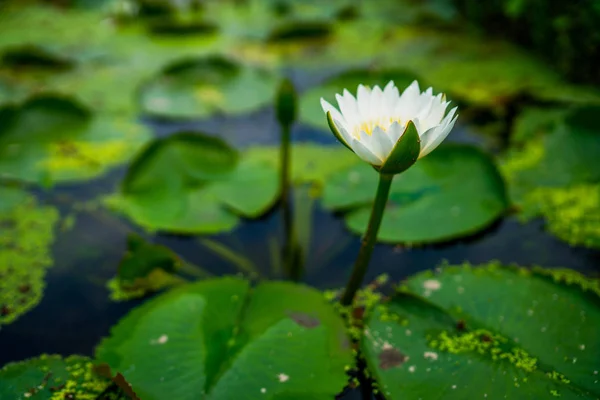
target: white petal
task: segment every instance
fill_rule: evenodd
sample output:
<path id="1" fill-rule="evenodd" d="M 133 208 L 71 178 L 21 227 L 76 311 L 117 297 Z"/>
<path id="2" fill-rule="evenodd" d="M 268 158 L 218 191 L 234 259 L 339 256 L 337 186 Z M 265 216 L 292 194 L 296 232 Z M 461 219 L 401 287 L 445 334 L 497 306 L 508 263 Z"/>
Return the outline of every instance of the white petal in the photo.
<path id="1" fill-rule="evenodd" d="M 341 126 L 340 125 L 344 127 L 348 130 L 349 128 L 347 123 L 339 111 L 328 102 L 322 98 L 320 100 L 322 109 L 326 114 L 327 112 L 331 113 L 332 118 L 335 122 L 337 127 Z"/>
<path id="2" fill-rule="evenodd" d="M 431 126 L 439 125 L 442 120 L 447 107 L 447 105 L 450 103 L 442 101 L 442 94 L 436 96 L 429 114 L 426 119 Z"/>
<path id="3" fill-rule="evenodd" d="M 357 91 L 357 96 L 358 110 L 361 117 L 363 121 L 366 120 L 371 119 L 371 90 L 359 83 Z"/>
<path id="4" fill-rule="evenodd" d="M 410 120 L 414 118 L 420 108 L 423 101 L 419 88 L 417 81 L 414 81 L 402 94 L 399 99 L 395 106 L 394 111 L 394 115 L 404 121 Z"/>
<path id="5" fill-rule="evenodd" d="M 382 160 L 384 159 L 383 152 L 378 140 L 376 140 L 374 136 L 370 135 L 363 131 L 360 131 L 358 140 L 379 159 Z"/>
<path id="6" fill-rule="evenodd" d="M 374 120 L 378 120 L 384 117 L 384 114 L 382 109 L 383 101 L 383 92 L 379 86 L 375 86 L 371 92 L 370 111 L 370 118 Z"/>
<path id="7" fill-rule="evenodd" d="M 426 147 L 422 146 L 421 151 L 419 155 L 419 159 L 425 156 L 438 147 L 441 142 L 446 138 L 452 129 L 458 117 L 457 116 L 453 119 L 445 126 L 442 125 L 436 128 L 431 128 L 436 131 L 432 135 L 431 139 Z"/>
<path id="8" fill-rule="evenodd" d="M 443 129 L 444 128 L 440 126 L 436 126 L 427 130 L 420 135 L 421 145 L 421 152 L 420 156 L 422 157 L 424 152 L 434 140 Z"/>
<path id="9" fill-rule="evenodd" d="M 374 141 L 378 142 L 378 148 L 380 151 L 382 161 L 387 159 L 395 143 L 391 138 L 388 132 L 385 132 L 382 128 L 376 127 L 373 131 L 372 136 Z"/>
<path id="10" fill-rule="evenodd" d="M 356 124 L 358 120 L 358 114 L 356 101 L 352 95 L 345 89 L 343 97 L 336 93 L 336 98 L 338 102 L 340 112 L 345 120 L 350 127 Z"/>
<path id="11" fill-rule="evenodd" d="M 387 131 L 387 133 L 393 145 L 397 142 L 404 132 L 405 130 L 405 126 L 401 125 L 397 122 L 393 122 L 390 126 Z"/>
<path id="12" fill-rule="evenodd" d="M 417 80 L 414 80 L 403 92 L 401 96 L 403 96 L 406 94 L 414 95 L 415 93 L 419 94 L 420 92 L 419 84 L 418 84 Z"/>
<path id="13" fill-rule="evenodd" d="M 358 140 L 353 138 L 352 142 L 350 145 L 356 154 L 364 160 L 370 163 L 370 164 L 378 166 L 382 164 L 382 160 L 378 158 Z"/>
<path id="14" fill-rule="evenodd" d="M 338 120 L 334 120 L 336 127 L 341 135 L 343 139 L 346 143 L 349 146 L 352 140 L 353 139 L 346 126 L 339 122 Z"/>
<path id="15" fill-rule="evenodd" d="M 399 92 L 397 87 L 395 86 L 393 81 L 390 81 L 385 87 L 383 91 L 383 101 L 382 99 L 383 107 L 382 111 L 387 119 L 393 116 L 393 112 L 396 105 L 399 99 Z"/>

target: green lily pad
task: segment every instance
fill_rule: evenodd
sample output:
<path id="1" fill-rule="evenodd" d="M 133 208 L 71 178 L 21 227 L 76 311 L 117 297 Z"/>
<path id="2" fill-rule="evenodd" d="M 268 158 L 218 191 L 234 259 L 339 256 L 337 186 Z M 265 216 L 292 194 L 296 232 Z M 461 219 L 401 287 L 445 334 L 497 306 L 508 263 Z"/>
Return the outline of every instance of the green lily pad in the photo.
<path id="1" fill-rule="evenodd" d="M 550 66 L 512 44 L 481 35 L 477 35 L 466 29 L 437 29 L 417 24 L 398 26 L 388 34 L 385 40 L 387 51 L 382 51 L 379 65 L 397 68 L 405 68 L 418 74 L 437 90 L 447 93 L 451 99 L 461 99 L 471 104 L 490 108 L 501 107 L 524 94 L 550 101 L 596 103 L 600 102 L 600 93 L 597 89 L 569 84 Z"/>
<path id="2" fill-rule="evenodd" d="M 234 278 L 222 278 L 189 285 L 160 296 L 135 309 L 112 329 L 111 336 L 103 341 L 96 350 L 98 362 L 106 364 L 114 374 L 121 373 L 139 397 L 148 400 L 173 399 L 230 399 L 235 398 L 254 399 L 287 397 L 325 399 L 332 398 L 348 383 L 344 368 L 352 364 L 352 354 L 342 321 L 331 306 L 318 291 L 304 286 L 281 282 L 263 283 L 251 291 L 246 281 Z"/>
<path id="3" fill-rule="evenodd" d="M 387 400 L 430 398 L 458 399 L 473 398 L 536 399 L 558 397 L 569 399 L 596 399 L 600 394 L 598 383 L 600 367 L 600 343 L 597 339 L 597 327 L 600 322 L 600 281 L 587 279 L 575 271 L 508 268 L 492 263 L 478 268 L 469 265 L 443 267 L 438 275 L 428 272 L 409 278 L 399 293 L 386 304 L 375 309 L 365 328 L 362 346 L 369 367 L 379 385 L 379 389 Z"/>
<path id="4" fill-rule="evenodd" d="M 13 2 L 12 6 L 4 8 L 0 20 L 0 58 L 14 60 L 15 52 L 21 62 L 0 66 L 0 86 L 9 86 L 16 100 L 20 101 L 34 94 L 51 92 L 75 97 L 89 107 L 107 113 L 131 115 L 136 110 L 135 97 L 141 84 L 159 72 L 163 66 L 185 56 L 202 54 L 217 49 L 218 35 L 190 34 L 169 35 L 164 28 L 149 34 L 143 20 L 129 21 L 119 20 L 102 11 L 85 9 L 62 10 L 57 7 L 34 5 L 17 5 Z M 69 68 L 57 69 L 48 68 L 49 61 L 57 65 L 65 64 Z M 36 68 L 23 68 L 23 59 L 30 61 L 25 66 L 33 61 Z"/>
<path id="5" fill-rule="evenodd" d="M 97 400 L 102 393 L 106 396 L 101 398 L 108 400 L 126 399 L 125 395 L 120 395 L 116 393 L 104 393 L 111 383 L 110 380 L 99 377 L 92 372 L 92 361 L 88 357 L 76 356 L 63 357 L 56 355 L 41 355 L 41 356 L 23 361 L 7 364 L 0 371 L 0 398 L 7 399 L 56 400 L 60 399 Z"/>
<path id="6" fill-rule="evenodd" d="M 510 138 L 512 145 L 526 145 L 528 141 L 536 140 L 548 132 L 552 131 L 563 121 L 567 111 L 566 107 L 544 108 L 535 108 L 531 107 L 524 110 L 516 117 L 514 123 Z"/>
<path id="7" fill-rule="evenodd" d="M 12 4 L 4 6 L 0 18 L 1 34 L 0 39 L 0 53 L 23 46 L 35 46 L 49 53 L 81 61 L 92 59 L 100 55 L 101 46 L 114 34 L 114 26 L 101 20 L 105 17 L 100 13 L 89 10 L 70 10 L 66 12 L 58 7 L 38 3 L 32 6 L 20 4 L 22 2 L 12 2 Z M 66 25 L 70 29 L 65 29 Z"/>
<path id="8" fill-rule="evenodd" d="M 142 111 L 148 114 L 162 117 L 175 118 L 205 118 L 217 113 L 228 114 L 241 114 L 255 110 L 270 103 L 274 97 L 278 81 L 276 76 L 264 70 L 243 66 L 221 56 L 209 56 L 204 58 L 184 61 L 170 66 L 160 75 L 144 85 L 141 90 L 141 103 Z"/>
<path id="9" fill-rule="evenodd" d="M 316 127 L 329 131 L 325 114 L 321 107 L 320 102 L 321 97 L 333 105 L 338 105 L 334 95 L 341 94 L 345 88 L 355 94 L 359 84 L 373 86 L 378 85 L 383 88 L 392 79 L 399 88 L 407 87 L 411 82 L 418 78 L 410 72 L 402 70 L 383 70 L 379 71 L 361 70 L 359 69 L 346 72 L 332 78 L 315 88 L 307 90 L 300 98 L 299 109 L 301 121 Z"/>
<path id="10" fill-rule="evenodd" d="M 302 40 L 320 40 L 327 39 L 332 33 L 332 27 L 328 22 L 310 21 L 295 21 L 291 22 L 287 22 L 274 28 L 270 33 L 267 39 L 270 42 L 282 42 Z"/>
<path id="11" fill-rule="evenodd" d="M 490 157 L 474 147 L 462 145 L 443 145 L 402 174 L 395 177 L 391 189 L 387 206 L 378 237 L 380 242 L 405 243 L 416 244 L 438 242 L 472 234 L 486 227 L 503 214 L 508 205 L 503 181 Z M 327 208 L 340 211 L 349 210 L 345 217 L 346 224 L 354 233 L 363 234 L 366 229 L 377 184 L 377 173 L 365 163 L 360 164 L 336 174 L 326 181 L 323 196 L 323 205 Z"/>
<path id="12" fill-rule="evenodd" d="M 355 154 L 340 146 L 323 146 L 312 144 L 294 144 L 291 149 L 291 179 L 295 184 L 308 183 L 314 183 L 320 186 L 324 185 L 329 176 L 337 172 L 356 164 L 360 161 Z M 246 153 L 248 158 L 257 162 L 266 163 L 273 168 L 279 168 L 280 147 L 257 146 L 249 149 Z"/>
<path id="13" fill-rule="evenodd" d="M 51 96 L 40 96 L 29 100 L 19 107 L 8 107 L 0 110 L 0 172 L 10 177 L 26 181 L 40 183 L 69 181 L 88 179 L 101 175 L 111 168 L 124 162 L 148 140 L 149 135 L 143 127 L 127 120 L 100 115 L 92 116 L 85 108 L 66 98 Z"/>
<path id="14" fill-rule="evenodd" d="M 53 207 L 38 205 L 35 198 L 17 189 L 0 188 L 0 326 L 12 322 L 38 304 L 42 297 L 45 285 L 44 281 L 47 269 L 53 265 L 50 248 L 54 237 L 54 228 L 59 216 L 58 211 Z"/>
<path id="15" fill-rule="evenodd" d="M 236 151 L 219 139 L 200 134 L 180 133 L 165 139 L 155 140 L 134 160 L 121 187 L 120 193 L 108 199 L 108 204 L 147 229 L 191 233 L 212 233 L 230 230 L 238 223 L 238 215 L 251 218 L 259 217 L 274 204 L 278 195 L 278 184 L 277 171 L 266 164 L 238 155 Z"/>
<path id="16" fill-rule="evenodd" d="M 548 230 L 571 244 L 592 247 L 600 247 L 600 220 L 595 216 L 600 214 L 600 201 L 598 193 L 600 189 L 600 163 L 597 156 L 600 151 L 600 142 L 595 117 L 600 110 L 597 106 L 586 106 L 563 112 L 559 120 L 553 119 L 546 123 L 540 125 L 538 137 L 525 142 L 521 149 L 512 149 L 504 160 L 502 169 L 509 185 L 511 199 L 519 208 L 521 219 L 525 221 L 542 215 L 546 220 Z"/>

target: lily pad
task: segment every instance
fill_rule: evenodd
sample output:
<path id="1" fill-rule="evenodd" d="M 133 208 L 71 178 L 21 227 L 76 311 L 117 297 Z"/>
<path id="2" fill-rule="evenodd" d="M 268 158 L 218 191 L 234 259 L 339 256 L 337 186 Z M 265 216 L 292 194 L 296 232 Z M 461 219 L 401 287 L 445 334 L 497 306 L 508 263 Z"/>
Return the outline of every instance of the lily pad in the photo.
<path id="1" fill-rule="evenodd" d="M 271 31 L 267 39 L 270 42 L 276 42 L 280 43 L 289 41 L 306 40 L 320 40 L 327 39 L 332 33 L 332 27 L 328 22 L 308 21 L 296 21 L 292 22 L 287 22 L 277 27 Z"/>
<path id="2" fill-rule="evenodd" d="M 368 365 L 379 385 L 380 390 L 387 400 L 401 399 L 438 398 L 451 399 L 480 398 L 535 399 L 557 397 L 569 399 L 596 399 L 600 394 L 598 379 L 600 368 L 600 343 L 597 339 L 597 327 L 600 322 L 600 282 L 586 278 L 575 271 L 508 268 L 492 263 L 481 267 L 466 265 L 456 267 L 444 266 L 439 274 L 428 272 L 409 278 L 398 294 L 385 305 L 376 309 L 368 320 L 362 344 Z"/>
<path id="3" fill-rule="evenodd" d="M 486 227 L 503 214 L 508 205 L 504 183 L 491 158 L 480 150 L 474 147 L 463 145 L 443 145 L 431 154 L 419 161 L 407 171 L 395 177 L 391 189 L 388 203 L 377 240 L 384 242 L 416 244 L 438 242 L 472 234 Z M 336 174 L 326 181 L 323 197 L 323 205 L 327 208 L 339 211 L 349 211 L 345 216 L 346 225 L 355 233 L 361 234 L 365 233 L 377 183 L 377 173 L 364 162 Z"/>
<path id="4" fill-rule="evenodd" d="M 53 231 L 59 216 L 58 212 L 54 207 L 44 206 L 39 206 L 33 197 L 17 189 L 0 188 L 0 326 L 12 322 L 38 304 L 42 297 L 45 285 L 44 281 L 47 269 L 53 265 L 50 247 L 53 241 L 54 235 Z"/>
<path id="5" fill-rule="evenodd" d="M 343 73 L 328 80 L 316 88 L 310 89 L 301 96 L 299 105 L 300 111 L 300 120 L 315 127 L 321 128 L 328 131 L 328 127 L 326 117 L 320 105 L 320 98 L 323 98 L 332 104 L 337 105 L 335 94 L 341 94 L 345 88 L 354 93 L 359 84 L 373 86 L 378 85 L 383 88 L 392 79 L 399 88 L 408 86 L 414 80 L 418 78 L 413 73 L 403 70 L 387 70 L 375 71 L 358 69 Z"/>
<path id="6" fill-rule="evenodd" d="M 209 56 L 204 58 L 188 60 L 177 63 L 166 68 L 162 74 L 142 86 L 141 93 L 141 103 L 142 111 L 151 115 L 172 118 L 205 118 L 215 114 L 241 114 L 255 110 L 270 103 L 274 97 L 279 78 L 265 70 L 243 66 L 221 56 Z"/>
<path id="7" fill-rule="evenodd" d="M 596 105 L 577 108 L 563 114 L 559 121 L 553 120 L 550 124 L 540 125 L 541 134 L 525 143 L 521 149 L 511 149 L 501 168 L 508 181 L 512 201 L 519 207 L 521 219 L 525 221 L 543 215 L 548 225 L 548 230 L 571 244 L 592 247 L 600 247 L 600 220 L 595 216 L 600 214 L 600 201 L 597 193 L 600 188 L 600 163 L 597 156 L 600 151 L 600 142 L 595 117 L 600 110 Z"/>
<path id="8" fill-rule="evenodd" d="M 41 355 L 41 356 L 23 361 L 7 364 L 0 371 L 0 399 L 23 399 L 44 400 L 63 399 L 92 400 L 99 399 L 101 394 L 103 399 L 109 400 L 126 399 L 124 395 L 106 392 L 107 387 L 111 384 L 110 380 L 95 375 L 92 370 L 92 362 L 88 357 L 76 356 L 63 357 L 56 355 Z"/>
<path id="9" fill-rule="evenodd" d="M 294 144 L 291 149 L 291 179 L 295 184 L 308 183 L 315 183 L 320 186 L 324 185 L 329 176 L 350 166 L 355 165 L 359 162 L 357 156 L 340 146 L 323 146 L 312 144 Z M 280 147 L 259 146 L 248 149 L 246 154 L 248 158 L 257 162 L 266 163 L 273 168 L 279 168 Z"/>
<path id="10" fill-rule="evenodd" d="M 527 95 L 547 100 L 567 103 L 573 101 L 588 103 L 600 101 L 600 93 L 597 89 L 569 84 L 550 66 L 510 43 L 475 34 L 467 29 L 437 29 L 419 24 L 399 26 L 388 34 L 385 40 L 387 51 L 381 53 L 379 65 L 407 69 L 418 73 L 421 77 L 438 90 L 449 94 L 452 99 L 461 99 L 470 104 L 491 108 L 502 107 L 522 95 Z"/>
<path id="11" fill-rule="evenodd" d="M 109 23 L 101 23 L 104 16 L 100 13 L 89 10 L 70 10 L 66 12 L 57 7 L 46 4 L 25 5 L 20 2 L 13 2 L 3 6 L 0 22 L 2 34 L 0 38 L 0 53 L 24 46 L 35 46 L 48 53 L 58 55 L 62 58 L 72 58 L 77 61 L 89 60 L 97 57 L 100 53 L 101 46 L 114 34 L 114 27 Z M 66 25 L 70 29 L 65 29 Z"/>
<path id="12" fill-rule="evenodd" d="M 146 400 L 207 398 L 216 400 L 237 398 L 254 399 L 287 397 L 325 399 L 334 397 L 348 383 L 344 368 L 352 363 L 352 354 L 342 321 L 331 306 L 318 291 L 304 286 L 281 282 L 263 283 L 251 291 L 247 281 L 234 278 L 222 278 L 189 285 L 160 296 L 135 309 L 112 329 L 111 336 L 100 344 L 96 352 L 98 361 L 109 367 L 112 374 L 120 373 L 131 385 L 137 396 Z"/>
<path id="13" fill-rule="evenodd" d="M 138 150 L 150 136 L 143 127 L 127 120 L 102 115 L 92 116 L 87 109 L 69 99 L 56 96 L 41 96 L 30 99 L 19 107 L 6 107 L 0 111 L 0 173 L 16 179 L 37 183 L 58 182 L 88 179 L 101 175 L 111 168 L 124 162 Z"/>
<path id="14" fill-rule="evenodd" d="M 108 199 L 110 206 L 125 214 L 137 223 L 149 230 L 160 230 L 187 233 L 212 233 L 230 230 L 236 225 L 240 216 L 252 218 L 260 216 L 274 204 L 278 195 L 277 171 L 266 164 L 241 156 L 220 139 L 200 134 L 180 133 L 165 139 L 155 140 L 134 160 L 121 187 L 120 193 Z"/>

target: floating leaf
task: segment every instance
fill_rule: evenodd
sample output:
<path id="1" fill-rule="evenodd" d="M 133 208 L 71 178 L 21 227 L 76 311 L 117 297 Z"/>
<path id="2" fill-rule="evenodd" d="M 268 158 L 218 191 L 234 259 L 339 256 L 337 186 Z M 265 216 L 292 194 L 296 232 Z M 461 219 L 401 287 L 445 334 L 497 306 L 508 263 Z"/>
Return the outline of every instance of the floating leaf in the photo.
<path id="1" fill-rule="evenodd" d="M 382 88 L 391 80 L 400 88 L 408 86 L 412 81 L 416 79 L 416 75 L 404 70 L 384 70 L 380 71 L 360 70 L 354 70 L 343 73 L 328 80 L 318 87 L 306 91 L 300 98 L 300 115 L 301 121 L 328 131 L 327 120 L 320 104 L 320 98 L 323 98 L 331 104 L 337 107 L 337 102 L 335 98 L 335 94 L 342 94 L 343 90 L 347 89 L 355 94 L 358 84 L 373 86 L 378 85 Z"/>
<path id="2" fill-rule="evenodd" d="M 487 226 L 499 217 L 507 209 L 508 202 L 506 197 L 504 183 L 490 157 L 474 147 L 462 145 L 445 145 L 419 161 L 407 171 L 394 178 L 378 239 L 385 242 L 426 243 L 443 241 L 475 233 Z M 336 174 L 326 181 L 323 197 L 323 203 L 326 208 L 337 210 L 350 210 L 345 219 L 347 226 L 354 232 L 361 234 L 365 232 L 377 183 L 377 173 L 363 162 L 355 166 Z"/>
<path id="3" fill-rule="evenodd" d="M 312 144 L 293 144 L 291 151 L 291 179 L 295 184 L 312 182 L 323 185 L 329 176 L 333 174 L 357 163 L 357 157 L 351 152 L 339 146 L 323 146 Z M 279 168 L 279 147 L 256 146 L 251 148 L 247 151 L 247 157 L 258 162 L 268 163 L 273 168 Z"/>
<path id="4" fill-rule="evenodd" d="M 140 126 L 126 120 L 100 115 L 92 117 L 88 110 L 66 98 L 51 96 L 39 96 L 31 99 L 19 107 L 7 107 L 0 111 L 0 173 L 22 180 L 39 183 L 51 181 L 67 181 L 87 179 L 101 175 L 111 168 L 127 160 L 148 138 L 148 133 Z"/>
<path id="5" fill-rule="evenodd" d="M 159 76 L 147 83 L 141 90 L 141 103 L 143 112 L 157 116 L 173 118 L 205 118 L 217 113 L 232 114 L 240 114 L 249 112 L 266 105 L 273 99 L 278 82 L 277 77 L 266 71 L 240 65 L 228 59 L 218 56 L 209 56 L 204 58 L 179 62 L 169 67 Z"/>
<path id="6" fill-rule="evenodd" d="M 567 110 L 563 107 L 558 107 L 554 108 L 527 108 L 516 117 L 510 138 L 512 145 L 525 145 L 528 141 L 535 140 L 546 133 L 552 131 L 561 123 L 565 116 Z"/>
<path id="7" fill-rule="evenodd" d="M 245 217 L 257 217 L 270 208 L 276 200 L 278 193 L 277 171 L 266 164 L 243 156 L 239 161 L 238 153 L 219 139 L 199 134 L 181 133 L 165 139 L 154 140 L 135 160 L 129 170 L 119 194 L 109 199 L 109 204 L 125 214 L 147 229 L 173 231 L 185 233 L 211 233 L 230 230 L 237 224 L 238 214 Z"/>
<path id="8" fill-rule="evenodd" d="M 47 54 L 53 54 L 63 58 L 71 58 L 77 61 L 84 61 L 98 56 L 101 46 L 114 32 L 114 27 L 107 23 L 102 23 L 103 15 L 96 12 L 85 10 L 70 10 L 66 12 L 57 7 L 37 3 L 33 6 L 25 6 L 19 2 L 14 2 L 3 7 L 0 17 L 0 24 L 2 31 L 0 38 L 0 53 L 27 46 L 34 46 Z M 66 25 L 70 29 L 65 29 Z"/>
<path id="9" fill-rule="evenodd" d="M 597 339 L 596 327 L 600 324 L 600 282 L 586 278 L 575 271 L 507 268 L 493 263 L 477 268 L 467 265 L 456 267 L 444 266 L 439 274 L 428 272 L 409 278 L 400 292 L 384 307 L 377 308 L 369 318 L 362 344 L 368 365 L 379 385 L 380 390 L 387 400 L 430 398 L 458 399 L 495 397 L 529 399 L 559 397 L 569 399 L 596 399 L 600 394 L 597 383 L 600 366 L 600 343 Z"/>
<path id="10" fill-rule="evenodd" d="M 0 371 L 0 398 L 7 399 L 57 400 L 62 399 L 93 400 L 99 399 L 101 394 L 106 395 L 102 399 L 110 400 L 125 399 L 126 397 L 117 393 L 105 392 L 111 382 L 94 374 L 92 370 L 92 363 L 88 357 L 70 356 L 66 358 L 56 355 L 43 355 L 39 357 L 5 365 Z"/>
<path id="11" fill-rule="evenodd" d="M 247 282 L 233 278 L 223 278 L 191 284 L 156 298 L 136 309 L 123 319 L 113 328 L 110 338 L 104 340 L 97 349 L 98 361 L 107 364 L 113 374 L 121 373 L 139 397 L 146 400 L 207 398 L 216 400 L 237 398 L 254 399 L 292 395 L 303 398 L 331 398 L 343 388 L 347 381 L 344 368 L 352 363 L 352 355 L 342 321 L 320 293 L 305 286 L 282 282 L 264 283 L 251 291 Z"/>
<path id="12" fill-rule="evenodd" d="M 11 323 L 23 314 L 37 305 L 41 299 L 45 285 L 44 281 L 47 269 L 52 265 L 50 249 L 54 235 L 53 231 L 59 215 L 54 207 L 40 207 L 34 198 L 17 189 L 0 188 L 0 325 Z"/>
<path id="13" fill-rule="evenodd" d="M 597 104 L 600 100 L 600 93 L 597 89 L 575 86 L 564 81 L 550 66 L 506 42 L 475 35 L 466 30 L 454 29 L 454 31 L 411 25 L 397 27 L 386 39 L 387 52 L 382 52 L 380 65 L 407 69 L 416 72 L 437 90 L 450 94 L 450 98 L 459 98 L 469 103 L 485 107 L 501 107 L 518 97 L 525 94 L 549 100 L 566 102 L 574 100 L 586 103 L 592 102 Z"/>
<path id="14" fill-rule="evenodd" d="M 305 40 L 326 39 L 331 35 L 332 31 L 331 25 L 325 22 L 309 21 L 297 21 L 285 23 L 275 28 L 268 36 L 268 41 L 273 42 L 282 42 L 298 40 Z"/>
<path id="15" fill-rule="evenodd" d="M 600 152 L 600 144 L 595 118 L 600 108 L 588 106 L 574 109 L 562 115 L 561 119 L 541 126 L 541 133 L 547 133 L 524 143 L 523 149 L 512 149 L 506 158 L 502 168 L 509 184 L 511 198 L 520 208 L 520 217 L 525 220 L 542 215 L 548 224 L 548 230 L 572 244 L 593 247 L 600 247 L 600 201 L 597 193 L 600 188 L 600 163 L 597 156 Z"/>

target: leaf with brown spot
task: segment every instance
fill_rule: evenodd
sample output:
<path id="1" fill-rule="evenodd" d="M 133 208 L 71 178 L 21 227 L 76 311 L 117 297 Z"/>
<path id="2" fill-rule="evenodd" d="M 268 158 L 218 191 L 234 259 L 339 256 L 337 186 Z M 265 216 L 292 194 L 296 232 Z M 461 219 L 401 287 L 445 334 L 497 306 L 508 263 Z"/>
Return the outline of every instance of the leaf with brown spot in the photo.
<path id="1" fill-rule="evenodd" d="M 398 349 L 392 347 L 388 348 L 382 350 L 382 351 L 379 355 L 379 362 L 380 360 L 379 367 L 384 370 L 385 370 L 402 365 L 407 359 L 407 356 L 400 352 Z"/>
<path id="2" fill-rule="evenodd" d="M 289 317 L 293 320 L 299 325 L 310 329 L 318 327 L 320 324 L 320 320 L 317 318 L 304 313 L 296 312 L 290 312 Z"/>

